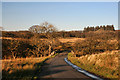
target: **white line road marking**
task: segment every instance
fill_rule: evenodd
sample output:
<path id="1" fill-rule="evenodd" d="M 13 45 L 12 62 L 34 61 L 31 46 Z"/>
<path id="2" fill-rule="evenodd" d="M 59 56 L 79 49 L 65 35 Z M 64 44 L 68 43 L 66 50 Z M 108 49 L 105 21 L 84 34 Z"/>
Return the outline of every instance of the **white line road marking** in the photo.
<path id="1" fill-rule="evenodd" d="M 90 73 L 89 73 L 86 71 L 77 66 L 73 64 L 69 61 L 68 62 L 67 58 L 64 58 L 65 62 L 71 66 L 79 72 L 83 73 L 88 76 L 94 79 L 99 80 L 104 80 L 102 79 L 101 78 L 94 75 Z"/>

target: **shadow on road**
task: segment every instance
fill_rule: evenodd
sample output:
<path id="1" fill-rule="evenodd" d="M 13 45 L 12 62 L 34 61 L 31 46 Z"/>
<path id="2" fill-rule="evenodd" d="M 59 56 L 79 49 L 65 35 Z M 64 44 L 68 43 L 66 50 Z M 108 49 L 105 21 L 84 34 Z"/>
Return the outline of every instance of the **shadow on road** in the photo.
<path id="1" fill-rule="evenodd" d="M 59 53 L 56 57 L 52 58 L 51 58 L 45 62 L 43 66 L 42 65 L 42 70 L 41 71 L 39 76 L 38 74 L 38 78 L 41 80 L 92 80 L 92 79 L 85 75 L 78 72 L 70 66 L 64 61 L 64 58 L 66 58 L 68 53 L 68 51 L 64 51 L 66 52 Z"/>
<path id="2" fill-rule="evenodd" d="M 52 71 L 46 71 L 40 75 L 41 77 L 39 78 L 44 78 L 44 76 L 47 78 L 53 78 L 49 75 L 55 74 L 66 71 L 67 70 L 54 70 Z"/>
<path id="3" fill-rule="evenodd" d="M 55 65 L 57 66 L 52 66 L 52 68 L 60 67 L 64 67 L 69 65 Z"/>

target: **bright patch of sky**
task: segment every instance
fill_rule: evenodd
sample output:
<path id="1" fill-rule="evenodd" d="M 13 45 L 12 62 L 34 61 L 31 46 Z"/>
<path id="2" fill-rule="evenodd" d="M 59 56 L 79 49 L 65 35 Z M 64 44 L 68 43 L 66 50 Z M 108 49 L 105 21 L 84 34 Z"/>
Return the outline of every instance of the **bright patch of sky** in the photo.
<path id="1" fill-rule="evenodd" d="M 66 31 L 73 30 L 82 30 L 85 28 L 83 27 L 92 26 L 108 25 L 112 25 L 112 23 L 115 27 L 115 29 L 118 29 L 118 2 L 3 2 L 2 5 L 2 26 L 3 26 L 5 30 L 9 30 L 13 31 L 18 30 L 28 30 L 31 26 L 36 24 L 40 24 L 45 21 L 49 21 L 48 22 L 53 24 L 54 25 L 59 29 L 57 30 L 68 30 Z"/>

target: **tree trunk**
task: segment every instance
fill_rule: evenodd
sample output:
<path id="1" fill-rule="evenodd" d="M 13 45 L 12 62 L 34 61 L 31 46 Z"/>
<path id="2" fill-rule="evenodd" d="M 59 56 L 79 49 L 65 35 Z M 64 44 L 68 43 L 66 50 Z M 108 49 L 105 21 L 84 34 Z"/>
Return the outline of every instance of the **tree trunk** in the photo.
<path id="1" fill-rule="evenodd" d="M 17 58 L 16 57 L 13 51 L 12 53 L 13 59 Z"/>
<path id="2" fill-rule="evenodd" d="M 14 59 L 17 57 L 13 56 Z"/>
<path id="3" fill-rule="evenodd" d="M 42 58 L 42 53 L 41 56 Z"/>
<path id="4" fill-rule="evenodd" d="M 49 56 L 51 53 L 51 45 L 49 45 Z"/>
<path id="5" fill-rule="evenodd" d="M 36 52 L 37 56 L 38 57 L 39 57 L 39 53 L 40 49 L 38 47 L 38 52 Z"/>

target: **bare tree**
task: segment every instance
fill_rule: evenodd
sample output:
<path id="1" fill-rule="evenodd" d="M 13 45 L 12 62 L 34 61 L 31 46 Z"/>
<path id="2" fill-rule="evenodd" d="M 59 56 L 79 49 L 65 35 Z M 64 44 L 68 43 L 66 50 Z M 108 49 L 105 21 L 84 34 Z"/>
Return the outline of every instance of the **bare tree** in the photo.
<path id="1" fill-rule="evenodd" d="M 56 32 L 58 30 L 54 27 L 55 26 L 47 22 L 45 22 L 40 25 L 34 25 L 29 28 L 29 32 L 30 31 L 34 33 L 45 33 Z"/>
<path id="2" fill-rule="evenodd" d="M 12 56 L 14 59 L 17 57 L 17 53 L 19 52 L 17 52 L 19 45 L 20 45 L 18 40 L 11 40 L 9 48 L 10 52 L 11 50 Z"/>
<path id="3" fill-rule="evenodd" d="M 55 28 L 55 26 L 47 22 L 42 23 L 41 25 L 33 25 L 32 27 L 29 28 L 29 31 L 33 32 L 33 33 L 38 33 L 34 35 L 36 37 L 34 39 L 35 42 L 34 43 L 35 43 L 35 45 L 37 45 L 37 48 L 38 50 L 37 50 L 38 52 L 42 52 L 43 48 L 42 48 L 43 44 L 42 44 L 43 42 L 38 39 L 39 33 L 45 33 L 47 36 L 49 40 L 46 42 L 44 44 L 46 43 L 48 45 L 49 48 L 48 49 L 49 56 L 52 50 L 51 49 L 52 49 L 52 44 L 53 42 L 52 42 L 52 39 L 50 35 L 50 33 L 55 32 L 58 30 Z M 37 39 L 35 40 L 35 39 Z M 36 44 L 36 43 L 38 43 Z M 42 49 L 42 50 L 41 49 Z M 41 51 L 40 51 L 41 50 Z"/>
<path id="4" fill-rule="evenodd" d="M 49 40 L 41 40 L 37 37 L 33 37 L 35 38 L 31 39 L 31 42 L 32 46 L 36 46 L 34 48 L 34 50 L 31 50 L 29 51 L 38 57 L 40 57 L 41 55 L 41 57 L 46 55 L 49 54 L 49 47 L 50 43 Z M 48 52 L 48 53 L 47 54 L 47 52 Z"/>

